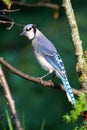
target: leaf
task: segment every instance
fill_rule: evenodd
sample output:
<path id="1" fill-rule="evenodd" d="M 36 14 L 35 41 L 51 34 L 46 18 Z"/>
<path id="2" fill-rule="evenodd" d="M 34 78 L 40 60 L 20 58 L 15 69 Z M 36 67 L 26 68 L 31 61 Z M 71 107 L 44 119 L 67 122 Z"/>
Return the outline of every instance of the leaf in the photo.
<path id="1" fill-rule="evenodd" d="M 2 0 L 3 2 L 8 8 L 9 10 L 11 7 L 11 1 L 9 0 Z"/>

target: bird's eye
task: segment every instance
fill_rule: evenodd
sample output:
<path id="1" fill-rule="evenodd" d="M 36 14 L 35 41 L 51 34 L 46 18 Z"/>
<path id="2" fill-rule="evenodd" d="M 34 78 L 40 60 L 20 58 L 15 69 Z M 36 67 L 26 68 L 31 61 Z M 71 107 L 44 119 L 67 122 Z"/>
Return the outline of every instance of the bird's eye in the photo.
<path id="1" fill-rule="evenodd" d="M 26 28 L 26 31 L 29 31 L 33 28 Z"/>
<path id="2" fill-rule="evenodd" d="M 26 28 L 26 31 L 29 31 L 29 28 Z"/>

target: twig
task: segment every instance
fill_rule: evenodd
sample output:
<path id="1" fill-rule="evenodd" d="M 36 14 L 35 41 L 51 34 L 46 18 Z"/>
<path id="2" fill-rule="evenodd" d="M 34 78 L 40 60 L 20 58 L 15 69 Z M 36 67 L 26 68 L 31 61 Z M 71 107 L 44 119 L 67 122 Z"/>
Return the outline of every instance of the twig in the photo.
<path id="1" fill-rule="evenodd" d="M 8 21 L 0 20 L 0 23 L 6 24 L 9 23 L 11 25 L 5 29 L 10 30 L 12 28 L 15 23 L 11 21 Z"/>
<path id="2" fill-rule="evenodd" d="M 77 60 L 77 71 L 79 75 L 79 77 L 82 77 L 80 78 L 84 80 L 82 81 L 80 81 L 81 86 L 82 88 L 87 90 L 87 72 L 86 68 L 87 70 L 87 65 L 83 56 L 84 52 L 83 54 L 82 41 L 80 39 L 78 28 L 75 17 L 74 13 L 70 0 L 63 0 L 63 6 L 65 10 L 69 25 L 71 31 L 71 35 L 75 51 L 75 53 Z"/>
<path id="3" fill-rule="evenodd" d="M 51 8 L 58 11 L 59 10 L 59 6 L 57 4 L 47 3 L 42 3 L 42 2 L 31 4 L 17 1 L 11 1 L 12 6 L 13 5 L 16 5 L 28 7 L 46 7 Z"/>
<path id="4" fill-rule="evenodd" d="M 0 20 L 0 23 L 6 24 L 10 24 L 10 26 L 5 29 L 9 30 L 15 25 L 19 26 L 23 26 L 24 28 L 24 25 L 23 24 L 15 23 L 14 21 L 10 21 Z"/>
<path id="5" fill-rule="evenodd" d="M 13 26 L 15 24 L 13 18 L 11 18 L 5 15 L 0 15 L 0 17 L 10 20 L 11 21 L 8 21 L 0 20 L 0 23 L 5 23 L 3 24 L 10 23 L 10 26 L 5 29 L 10 30 Z"/>
<path id="6" fill-rule="evenodd" d="M 2 18 L 7 20 L 0 20 L 0 23 L 6 24 L 10 24 L 10 26 L 5 29 L 10 30 L 14 25 L 19 26 L 20 26 L 24 27 L 25 25 L 17 23 L 14 22 L 14 19 L 5 15 L 0 15 L 1 19 Z"/>
<path id="7" fill-rule="evenodd" d="M 0 20 L 0 23 L 7 24 L 8 22 L 11 25 L 5 29 L 10 30 L 14 25 L 17 25 L 17 26 L 22 26 L 21 24 L 18 24 L 14 22 L 13 18 L 9 17 L 5 15 L 5 12 L 17 12 L 17 11 L 20 11 L 20 9 L 15 9 L 15 10 L 7 10 L 7 9 L 0 10 L 0 12 L 2 12 L 3 13 L 3 15 L 0 15 L 0 17 L 4 18 L 4 19 L 6 19 L 6 20 Z M 7 20 L 7 21 L 6 21 Z"/>
<path id="8" fill-rule="evenodd" d="M 22 72 L 18 70 L 9 64 L 2 58 L 0 58 L 0 63 L 3 65 L 9 70 L 13 73 L 25 79 L 34 83 L 40 84 L 41 85 L 45 87 L 56 88 L 64 91 L 64 89 L 63 85 L 54 84 L 51 80 L 49 81 L 42 80 L 38 78 L 36 78 L 32 76 Z M 78 96 L 80 96 L 78 95 L 82 93 L 82 90 L 79 90 L 72 88 L 73 93 Z M 87 93 L 86 89 L 84 92 L 85 93 Z"/>
<path id="9" fill-rule="evenodd" d="M 11 13 L 20 11 L 20 9 L 11 10 L 3 9 L 4 10 L 0 10 L 0 12 L 4 13 L 7 12 Z"/>
<path id="10" fill-rule="evenodd" d="M 20 120 L 19 120 L 15 106 L 15 103 L 12 97 L 9 87 L 7 82 L 3 71 L 1 65 L 0 67 L 0 78 L 1 84 L 3 88 L 5 95 L 5 97 L 9 105 L 12 116 L 13 117 L 16 128 L 16 130 L 23 130 L 21 126 Z"/>
<path id="11" fill-rule="evenodd" d="M 0 23 L 8 24 L 7 23 L 15 25 L 24 27 L 25 25 L 17 23 L 16 23 L 13 21 L 8 21 L 0 20 Z"/>

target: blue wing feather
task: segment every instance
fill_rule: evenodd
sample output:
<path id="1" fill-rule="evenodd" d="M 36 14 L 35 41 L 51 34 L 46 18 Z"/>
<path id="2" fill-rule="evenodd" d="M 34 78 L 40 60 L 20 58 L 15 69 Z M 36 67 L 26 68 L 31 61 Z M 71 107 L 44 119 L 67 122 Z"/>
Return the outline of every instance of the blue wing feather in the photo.
<path id="1" fill-rule="evenodd" d="M 63 62 L 62 61 L 59 55 L 60 54 L 56 54 L 52 56 L 47 56 L 45 57 L 48 62 L 56 69 L 58 73 L 57 72 L 58 76 L 60 76 L 61 77 L 62 75 L 62 78 L 66 79 L 66 73 Z"/>
<path id="2" fill-rule="evenodd" d="M 66 73 L 63 62 L 62 61 L 60 56 L 55 49 L 55 51 L 54 51 L 48 48 L 46 48 L 43 46 L 39 45 L 37 51 L 38 49 L 39 54 L 41 54 L 47 61 L 49 63 L 55 68 L 56 71 L 57 69 L 58 75 L 59 76 L 65 79 L 66 77 Z"/>

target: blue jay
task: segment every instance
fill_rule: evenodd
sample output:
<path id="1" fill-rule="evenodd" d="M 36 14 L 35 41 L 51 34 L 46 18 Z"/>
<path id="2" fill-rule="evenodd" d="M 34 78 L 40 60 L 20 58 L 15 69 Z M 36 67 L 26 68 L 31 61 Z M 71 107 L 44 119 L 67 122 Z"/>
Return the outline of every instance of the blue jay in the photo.
<path id="1" fill-rule="evenodd" d="M 68 98 L 68 99 L 72 104 L 73 105 L 75 106 L 75 102 L 74 93 L 73 95 L 72 90 L 66 75 L 66 71 L 63 63 L 60 56 L 57 51 L 53 44 L 38 30 L 34 24 L 27 24 L 29 25 L 25 25 L 24 29 L 23 27 L 23 32 L 19 35 L 24 35 L 28 37 L 29 39 L 30 40 L 31 40 L 33 48 L 34 48 L 34 52 L 35 56 L 42 67 L 44 69 L 49 72 L 45 75 L 40 78 L 43 78 L 54 71 L 57 77 L 59 77 L 62 81 L 64 86 L 65 92 L 66 90 L 66 94 Z"/>

